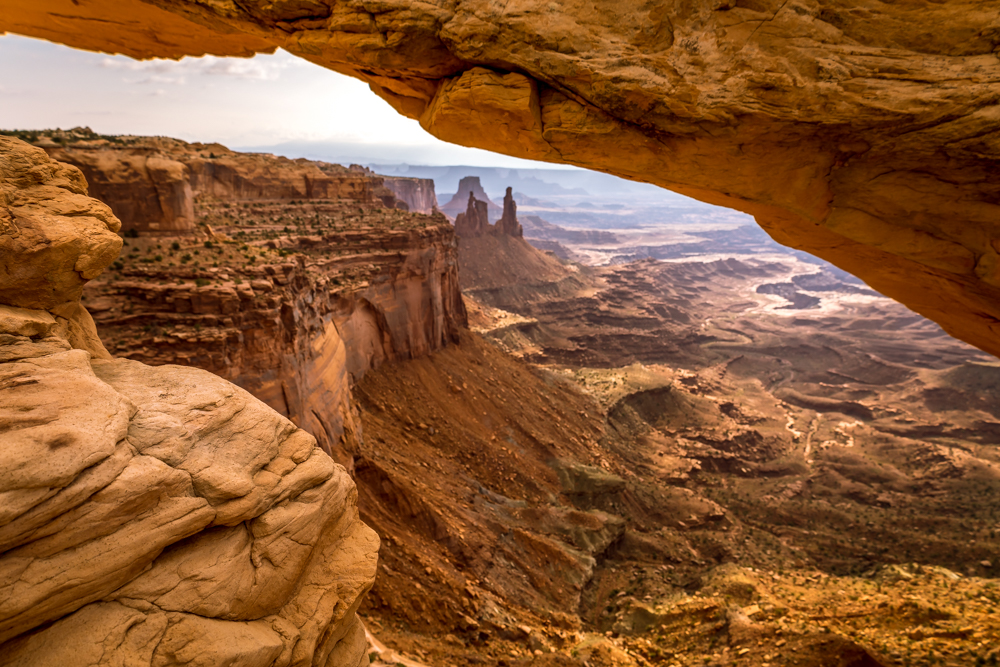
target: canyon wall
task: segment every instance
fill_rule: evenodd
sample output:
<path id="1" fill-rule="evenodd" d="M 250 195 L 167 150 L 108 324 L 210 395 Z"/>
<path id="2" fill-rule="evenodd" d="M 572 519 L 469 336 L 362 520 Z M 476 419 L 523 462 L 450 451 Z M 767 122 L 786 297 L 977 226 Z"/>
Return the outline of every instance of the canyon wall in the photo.
<path id="1" fill-rule="evenodd" d="M 126 269 L 122 278 L 96 280 L 87 288 L 87 301 L 105 338 L 116 341 L 113 350 L 119 355 L 152 364 L 178 364 L 206 369 L 242 387 L 316 437 L 321 447 L 350 469 L 359 438 L 349 387 L 367 372 L 386 361 L 421 357 L 457 340 L 459 328 L 465 324 L 465 312 L 459 288 L 455 237 L 451 226 L 439 213 L 417 228 L 390 230 L 352 230 L 276 240 L 279 251 L 297 251 L 292 260 L 237 266 L 222 259 L 222 268 L 195 269 L 184 275 L 195 281 L 178 280 L 178 272 L 141 265 Z"/>
<path id="2" fill-rule="evenodd" d="M 98 138 L 85 128 L 42 136 L 37 143 L 56 160 L 76 166 L 84 173 L 93 196 L 109 205 L 123 225 L 123 230 L 169 234 L 191 232 L 195 229 L 196 202 L 204 200 L 225 201 L 247 201 L 307 199 L 311 200 L 348 199 L 363 204 L 398 205 L 394 193 L 384 185 L 383 178 L 335 164 L 263 154 L 234 152 L 218 144 L 192 144 L 164 137 L 126 137 Z"/>
<path id="3" fill-rule="evenodd" d="M 69 0 L 15 0 L 0 18 L 0 30 L 43 37 L 82 48 L 121 52 L 131 56 L 244 55 L 280 47 L 320 65 L 362 79 L 399 111 L 442 139 L 520 157 L 573 164 L 653 183 L 706 201 L 750 212 L 777 241 L 821 256 L 941 324 L 948 332 L 995 354 L 1000 353 L 1000 250 L 998 164 L 1000 19 L 991 5 L 975 1 L 886 3 L 875 0 L 728 0 L 624 5 L 606 2 L 497 5 L 489 1 L 412 3 L 393 0 L 374 9 L 363 3 L 190 3 L 177 0 L 94 2 L 81 9 Z"/>
<path id="4" fill-rule="evenodd" d="M 438 207 L 433 179 L 383 176 L 385 187 L 392 191 L 398 199 L 406 204 L 411 211 L 429 214 L 435 211 Z"/>
<path id="5" fill-rule="evenodd" d="M 0 664 L 264 665 L 368 665 L 364 628 L 355 613 L 375 577 L 378 537 L 358 519 L 356 489 L 347 472 L 318 447 L 314 438 L 240 388 L 204 370 L 171 366 L 151 367 L 128 359 L 111 359 L 80 299 L 86 282 L 99 276 L 121 250 L 120 223 L 107 206 L 89 197 L 80 170 L 51 160 L 43 151 L 9 137 L 0 137 L 0 404 L 5 446 L 0 454 Z"/>

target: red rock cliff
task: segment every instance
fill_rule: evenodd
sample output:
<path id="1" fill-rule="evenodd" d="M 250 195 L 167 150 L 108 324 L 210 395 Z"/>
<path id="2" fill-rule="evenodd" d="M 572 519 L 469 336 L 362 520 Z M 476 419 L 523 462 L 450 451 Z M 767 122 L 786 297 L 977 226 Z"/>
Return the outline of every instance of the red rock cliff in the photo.
<path id="1" fill-rule="evenodd" d="M 358 439 L 350 395 L 350 385 L 383 362 L 423 356 L 457 339 L 458 329 L 465 324 L 465 312 L 459 289 L 455 232 L 441 213 L 430 216 L 344 200 L 253 201 L 202 203 L 198 209 L 214 230 L 214 239 L 153 236 L 126 239 L 128 252 L 115 265 L 116 272 L 93 282 L 85 295 L 106 340 L 116 354 L 151 364 L 173 363 L 204 368 L 239 385 L 315 436 L 323 448 L 349 467 Z"/>
<path id="2" fill-rule="evenodd" d="M 123 223 L 123 229 L 164 233 L 188 232 L 194 230 L 197 200 L 238 201 L 255 200 L 332 199 L 395 206 L 397 199 L 384 185 L 384 178 L 332 164 L 302 159 L 293 160 L 273 155 L 234 152 L 218 144 L 193 144 L 162 137 L 115 137 L 111 140 L 88 138 L 92 133 L 84 130 L 58 133 L 61 145 L 44 135 L 39 143 L 53 158 L 80 168 L 90 184 L 92 195 L 108 204 Z"/>
<path id="3" fill-rule="evenodd" d="M 383 176 L 385 187 L 392 191 L 398 199 L 406 204 L 411 211 L 429 214 L 438 209 L 438 204 L 435 191 L 434 181 L 430 179 Z"/>
<path id="4" fill-rule="evenodd" d="M 314 438 L 243 390 L 204 370 L 171 366 L 153 367 L 108 355 L 80 298 L 85 282 L 98 277 L 122 247 L 118 221 L 107 206 L 87 196 L 81 172 L 20 141 L 0 136 L 0 309 L 0 421 L 4 426 L 0 481 L 0 665 L 164 664 L 321 665 L 367 666 L 365 631 L 355 613 L 376 575 L 378 537 L 358 519 L 356 487 L 346 472 L 318 447 Z"/>

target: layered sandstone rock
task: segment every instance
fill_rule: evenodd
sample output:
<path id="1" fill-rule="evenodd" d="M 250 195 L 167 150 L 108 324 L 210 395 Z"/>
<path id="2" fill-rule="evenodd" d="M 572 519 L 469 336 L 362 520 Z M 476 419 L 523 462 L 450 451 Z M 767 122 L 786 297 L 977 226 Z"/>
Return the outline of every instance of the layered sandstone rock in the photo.
<path id="1" fill-rule="evenodd" d="M 466 317 L 459 286 L 455 233 L 445 218 L 374 209 L 363 217 L 369 226 L 337 231 L 315 229 L 316 234 L 277 237 L 255 242 L 260 262 L 248 263 L 235 241 L 217 242 L 209 252 L 202 243 L 178 242 L 178 253 L 211 252 L 213 267 L 127 262 L 122 275 L 100 278 L 87 288 L 87 300 L 104 335 L 117 354 L 152 364 L 182 364 L 206 369 L 237 384 L 315 436 L 323 449 L 350 468 L 359 439 L 351 401 L 350 385 L 386 361 L 421 357 L 456 340 Z M 218 225 L 218 232 L 245 238 L 243 228 Z M 262 213 L 247 229 L 260 230 L 259 221 L 273 216 L 270 209 L 252 209 Z M 155 247 L 156 240 L 131 240 L 130 248 Z M 373 226 L 381 214 L 386 218 L 384 227 Z M 357 216 L 357 207 L 342 203 Z"/>
<path id="2" fill-rule="evenodd" d="M 0 420 L 4 425 L 0 476 L 0 665 L 221 665 L 366 665 L 364 629 L 354 612 L 374 579 L 378 539 L 358 518 L 354 484 L 309 435 L 241 389 L 205 371 L 173 366 L 154 367 L 108 356 L 79 297 L 85 282 L 99 275 L 120 250 L 119 223 L 108 207 L 88 197 L 80 170 L 50 160 L 43 151 L 0 136 L 0 269 Z"/>
<path id="3" fill-rule="evenodd" d="M 496 5 L 486 0 L 459 3 L 390 1 L 374 9 L 363 3 L 192 3 L 175 0 L 98 2 L 80 8 L 68 0 L 16 1 L 0 16 L 0 29 L 49 38 L 82 48 L 116 50 L 136 57 L 247 53 L 281 47 L 321 65 L 361 78 L 396 108 L 442 139 L 521 157 L 574 164 L 653 183 L 708 201 L 750 212 L 780 242 L 812 252 L 864 278 L 872 286 L 942 324 L 949 332 L 994 353 L 1000 353 L 1000 254 L 996 224 L 1000 193 L 991 175 L 997 171 L 1000 20 L 991 6 L 975 1 L 891 3 L 838 0 L 751 0 L 643 5 L 582 1 Z M 165 39 L 151 37 L 151 25 L 162 27 Z"/>
<path id="4" fill-rule="evenodd" d="M 86 178 L 93 196 L 109 205 L 122 224 L 124 230 L 173 234 L 194 231 L 197 216 L 196 201 L 204 200 L 225 202 L 279 200 L 351 200 L 361 204 L 395 207 L 400 203 L 393 191 L 385 186 L 385 178 L 363 169 L 349 169 L 339 165 L 302 159 L 293 160 L 268 154 L 234 152 L 219 144 L 192 144 L 166 137 L 99 137 L 85 127 L 65 132 L 51 131 L 39 135 L 36 143 L 55 159 L 78 167 Z"/>
<path id="5" fill-rule="evenodd" d="M 433 179 L 402 177 L 383 177 L 385 187 L 392 191 L 398 200 L 406 204 L 409 210 L 426 214 L 432 213 L 439 208 Z"/>

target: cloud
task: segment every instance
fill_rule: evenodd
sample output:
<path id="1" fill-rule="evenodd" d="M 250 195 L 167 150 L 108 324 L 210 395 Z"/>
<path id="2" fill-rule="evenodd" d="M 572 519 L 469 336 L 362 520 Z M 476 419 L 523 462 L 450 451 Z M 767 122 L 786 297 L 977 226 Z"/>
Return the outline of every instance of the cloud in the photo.
<path id="1" fill-rule="evenodd" d="M 283 70 L 307 64 L 303 61 L 284 53 L 280 53 L 273 56 L 242 59 L 207 56 L 200 58 L 185 58 L 179 61 L 165 60 L 136 61 L 123 57 L 106 57 L 101 60 L 100 67 L 141 73 L 145 75 L 134 78 L 125 78 L 126 83 L 182 85 L 197 77 L 221 77 L 246 80 L 269 81 L 277 80 Z"/>

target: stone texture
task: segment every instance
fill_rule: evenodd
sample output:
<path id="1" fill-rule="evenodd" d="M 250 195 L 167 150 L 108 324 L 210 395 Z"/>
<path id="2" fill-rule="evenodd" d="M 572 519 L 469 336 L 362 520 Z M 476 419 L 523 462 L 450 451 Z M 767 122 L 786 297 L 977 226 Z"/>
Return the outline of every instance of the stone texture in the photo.
<path id="1" fill-rule="evenodd" d="M 116 234 L 121 225 L 107 206 L 86 196 L 86 182 L 78 169 L 51 161 L 43 150 L 28 147 L 15 139 L 0 136 L 0 303 L 25 308 L 50 308 L 79 299 L 84 283 L 98 275 L 119 253 L 123 243 Z"/>
<path id="2" fill-rule="evenodd" d="M 5 272 L 0 275 L 0 505 L 0 665 L 367 665 L 356 608 L 374 580 L 378 539 L 358 518 L 355 487 L 345 471 L 317 446 L 315 439 L 242 389 L 204 370 L 109 359 L 78 297 L 84 281 L 97 275 L 118 253 L 118 223 L 107 207 L 89 198 L 79 170 L 51 161 L 40 149 L 0 137 L 0 190 L 13 221 L 1 237 Z"/>
<path id="3" fill-rule="evenodd" d="M 569 163 L 661 185 L 696 198 L 750 212 L 776 240 L 826 258 L 940 324 L 951 333 L 995 354 L 1000 353 L 1000 267 L 997 169 L 1000 20 L 991 6 L 977 1 L 888 3 L 877 0 L 741 0 L 629 4 L 575 0 L 560 3 L 426 2 L 343 3 L 183 2 L 179 0 L 92 2 L 83 10 L 65 0 L 17 1 L 0 18 L 0 29 L 55 39 L 82 48 L 119 50 L 137 57 L 260 51 L 280 46 L 315 63 L 363 79 L 402 114 L 419 119 L 425 129 L 446 140 L 526 158 Z M 161 43 L 137 17 L 160 22 L 172 37 Z M 177 38 L 178 24 L 191 29 Z"/>

